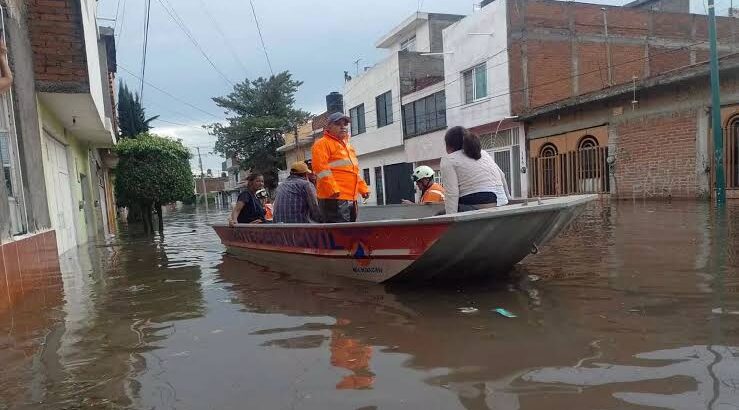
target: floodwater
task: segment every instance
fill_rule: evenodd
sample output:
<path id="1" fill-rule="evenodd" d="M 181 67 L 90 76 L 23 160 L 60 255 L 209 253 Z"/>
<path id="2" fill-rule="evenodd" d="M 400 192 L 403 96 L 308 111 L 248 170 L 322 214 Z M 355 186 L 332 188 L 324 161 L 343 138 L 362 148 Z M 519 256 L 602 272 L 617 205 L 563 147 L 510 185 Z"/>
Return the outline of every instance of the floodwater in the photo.
<path id="1" fill-rule="evenodd" d="M 563 235 L 519 266 L 509 277 L 491 282 L 432 289 L 396 288 L 337 279 L 301 277 L 299 266 L 292 275 L 274 272 L 228 257 L 208 224 L 226 218 L 226 212 L 205 214 L 204 210 L 184 209 L 169 215 L 164 238 L 148 238 L 125 232 L 109 243 L 92 244 L 62 258 L 62 282 L 53 282 L 13 310 L 0 314 L 0 408 L 278 409 L 736 409 L 739 404 L 739 204 L 730 205 L 726 214 L 716 214 L 707 203 L 594 203 Z M 510 319 L 492 311 L 503 307 L 517 316 Z"/>

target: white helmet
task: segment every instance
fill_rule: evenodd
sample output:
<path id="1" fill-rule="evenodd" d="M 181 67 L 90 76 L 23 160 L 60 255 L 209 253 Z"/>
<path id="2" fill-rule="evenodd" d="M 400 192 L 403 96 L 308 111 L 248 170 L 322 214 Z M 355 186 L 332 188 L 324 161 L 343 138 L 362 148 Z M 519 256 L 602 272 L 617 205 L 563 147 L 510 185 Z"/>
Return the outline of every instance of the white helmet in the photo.
<path id="1" fill-rule="evenodd" d="M 416 168 L 413 173 L 412 176 L 413 181 L 416 182 L 424 178 L 431 178 L 433 179 L 435 174 L 434 170 L 428 166 L 423 165 Z"/>

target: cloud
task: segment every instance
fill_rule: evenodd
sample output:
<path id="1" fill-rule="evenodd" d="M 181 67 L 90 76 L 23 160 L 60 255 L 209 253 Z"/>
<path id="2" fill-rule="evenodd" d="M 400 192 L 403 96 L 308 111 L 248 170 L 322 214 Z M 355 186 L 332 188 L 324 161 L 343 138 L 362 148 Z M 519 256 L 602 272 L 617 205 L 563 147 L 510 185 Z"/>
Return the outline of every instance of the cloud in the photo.
<path id="1" fill-rule="evenodd" d="M 226 159 L 217 154 L 213 153 L 216 138 L 208 134 L 207 130 L 201 128 L 201 123 L 183 123 L 183 126 L 175 125 L 157 126 L 160 124 L 155 121 L 152 132 L 159 135 L 182 140 L 183 144 L 189 148 L 193 155 L 191 162 L 192 167 L 199 175 L 199 165 L 197 153 L 197 148 L 200 147 L 200 154 L 202 158 L 204 170 L 211 169 L 214 174 L 220 174 L 222 162 Z"/>

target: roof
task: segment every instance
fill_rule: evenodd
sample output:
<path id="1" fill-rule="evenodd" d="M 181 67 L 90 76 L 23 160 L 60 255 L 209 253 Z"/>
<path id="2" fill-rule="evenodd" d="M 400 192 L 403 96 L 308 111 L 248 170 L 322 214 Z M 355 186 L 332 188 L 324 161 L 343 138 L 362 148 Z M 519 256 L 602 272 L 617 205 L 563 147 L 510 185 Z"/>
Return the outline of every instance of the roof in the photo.
<path id="1" fill-rule="evenodd" d="M 378 40 L 375 44 L 376 48 L 390 48 L 394 44 L 401 42 L 415 33 L 417 28 L 425 22 L 431 19 L 453 19 L 458 20 L 466 17 L 462 15 L 435 13 L 416 12 L 402 22 Z"/>
<path id="2" fill-rule="evenodd" d="M 634 83 L 625 83 L 562 100 L 524 112 L 518 117 L 522 120 L 528 120 L 557 111 L 628 94 L 633 92 Z M 702 77 L 709 76 L 709 61 L 699 63 L 675 69 L 658 75 L 636 81 L 636 86 L 640 89 L 646 89 L 669 85 Z M 719 71 L 725 71 L 739 69 L 739 53 L 733 53 L 719 58 Z"/>

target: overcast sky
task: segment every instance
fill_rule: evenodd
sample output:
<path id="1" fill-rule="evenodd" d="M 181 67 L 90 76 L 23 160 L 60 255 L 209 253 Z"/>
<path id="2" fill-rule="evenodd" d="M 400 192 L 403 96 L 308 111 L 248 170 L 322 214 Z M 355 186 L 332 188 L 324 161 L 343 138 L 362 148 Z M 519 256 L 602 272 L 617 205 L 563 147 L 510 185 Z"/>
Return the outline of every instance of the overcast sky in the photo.
<path id="1" fill-rule="evenodd" d="M 222 159 L 211 153 L 215 139 L 202 130 L 200 126 L 223 118 L 224 114 L 211 102 L 212 97 L 226 95 L 233 87 L 226 81 L 237 82 L 270 74 L 248 0 L 151 0 L 151 10 L 146 72 L 146 81 L 200 109 L 179 102 L 148 86 L 144 88 L 144 104 L 148 115 L 160 115 L 161 121 L 155 122 L 154 132 L 180 138 L 190 147 L 202 146 L 204 167 L 219 173 Z M 418 9 L 419 0 L 287 0 L 277 1 L 253 0 L 274 72 L 289 70 L 295 78 L 304 82 L 297 96 L 297 105 L 315 114 L 325 110 L 325 96 L 328 92 L 341 90 L 344 69 L 354 73 L 354 60 L 362 58 L 361 66 L 370 66 L 382 57 L 383 51 L 374 48 L 375 41 Z M 99 25 L 115 26 L 117 37 L 118 81 L 124 81 L 133 89 L 138 89 L 141 83 L 125 70 L 141 75 L 145 7 L 143 0 L 100 0 L 98 8 Z M 473 1 L 464 0 L 421 0 L 421 11 L 445 13 L 471 14 Z M 174 11 L 226 80 L 218 73 L 167 14 L 162 3 Z M 592 3 L 623 5 L 626 0 L 596 0 Z M 718 4 L 728 4 L 728 0 L 718 0 Z M 105 20 L 117 18 L 116 22 Z"/>

